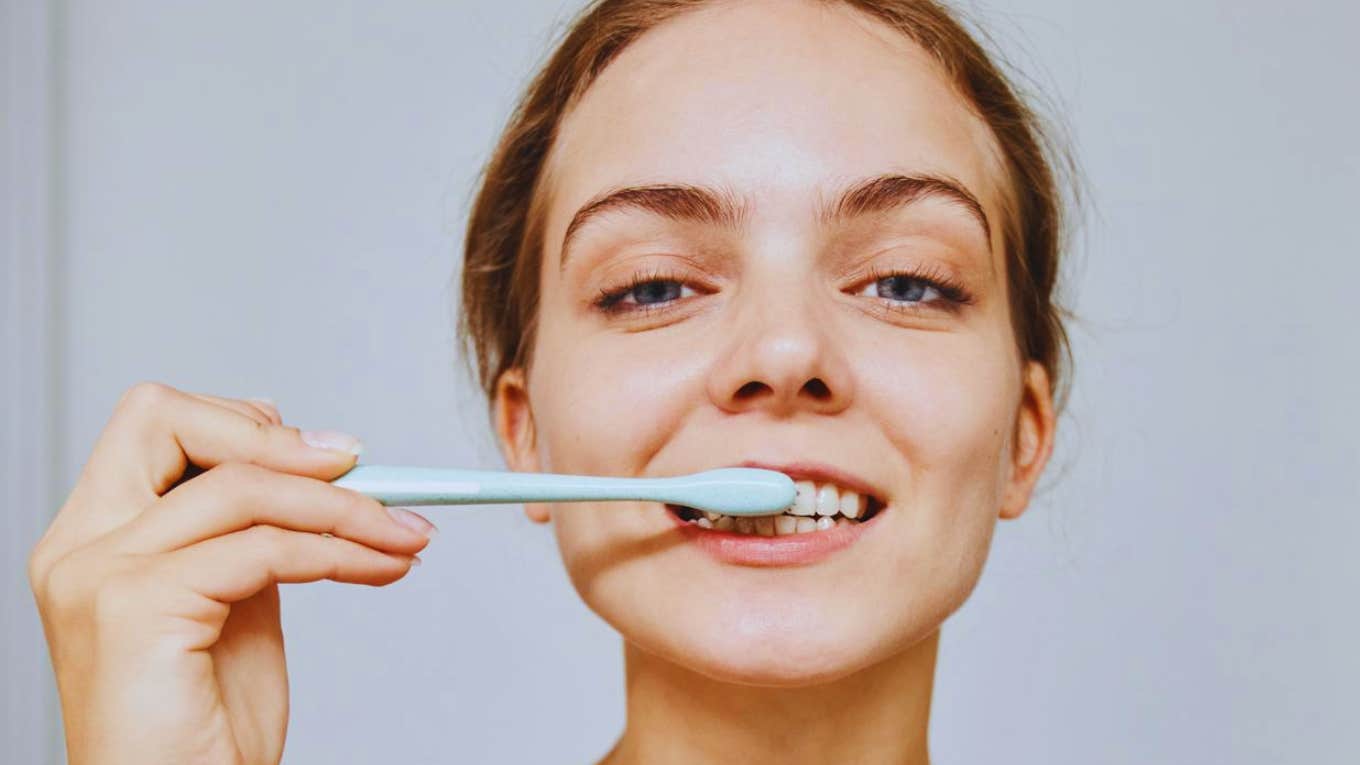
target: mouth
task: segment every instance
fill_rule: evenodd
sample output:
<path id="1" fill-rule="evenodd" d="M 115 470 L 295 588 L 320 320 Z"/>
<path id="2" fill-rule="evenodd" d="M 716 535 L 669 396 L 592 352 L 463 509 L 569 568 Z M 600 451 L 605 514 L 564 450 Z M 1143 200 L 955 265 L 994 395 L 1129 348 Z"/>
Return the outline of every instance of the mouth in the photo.
<path id="1" fill-rule="evenodd" d="M 678 505 L 667 505 L 667 509 L 680 520 L 699 528 L 742 535 L 771 537 L 813 533 L 830 530 L 838 526 L 856 525 L 870 521 L 883 509 L 883 503 L 881 499 L 829 481 L 819 483 L 811 480 L 802 479 L 794 481 L 798 493 L 793 504 L 781 513 L 761 516 L 731 516 Z"/>
<path id="2" fill-rule="evenodd" d="M 730 516 L 674 504 L 666 505 L 667 510 L 686 538 L 725 562 L 744 565 L 790 565 L 814 562 L 854 543 L 889 508 L 881 493 L 857 477 L 828 466 L 808 463 L 777 465 L 748 462 L 739 466 L 776 470 L 794 478 L 797 494 L 793 504 L 780 513 L 760 516 Z"/>

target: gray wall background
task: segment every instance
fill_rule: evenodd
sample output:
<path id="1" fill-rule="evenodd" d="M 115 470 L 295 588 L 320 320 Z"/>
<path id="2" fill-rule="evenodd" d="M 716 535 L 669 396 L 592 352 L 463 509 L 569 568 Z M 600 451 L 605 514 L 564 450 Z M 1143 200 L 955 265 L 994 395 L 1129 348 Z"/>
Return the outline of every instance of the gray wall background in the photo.
<path id="1" fill-rule="evenodd" d="M 1062 103 L 1088 176 L 1094 205 L 1073 266 L 1078 376 L 1049 487 L 1021 521 L 1001 525 L 985 575 L 969 603 L 945 625 L 931 730 L 937 763 L 1344 763 L 1360 754 L 1355 732 L 1360 522 L 1360 407 L 1357 403 L 1360 167 L 1355 6 L 1341 3 L 1028 1 L 971 6 L 1016 62 Z M 274 397 L 292 423 L 346 429 L 366 439 L 370 461 L 499 467 L 479 398 L 453 356 L 451 281 L 472 184 L 518 91 L 578 2 L 524 0 L 483 3 L 326 1 L 189 4 L 159 0 L 3 0 L 6 50 L 6 487 L 6 762 L 59 762 L 59 722 L 39 630 L 22 575 L 23 557 L 68 488 L 121 390 L 142 378 L 228 395 Z M 581 605 L 564 578 L 550 534 L 511 509 L 436 512 L 442 532 L 410 579 L 382 590 L 323 584 L 284 589 L 294 712 L 285 762 L 584 762 L 606 751 L 623 724 L 620 640 Z"/>

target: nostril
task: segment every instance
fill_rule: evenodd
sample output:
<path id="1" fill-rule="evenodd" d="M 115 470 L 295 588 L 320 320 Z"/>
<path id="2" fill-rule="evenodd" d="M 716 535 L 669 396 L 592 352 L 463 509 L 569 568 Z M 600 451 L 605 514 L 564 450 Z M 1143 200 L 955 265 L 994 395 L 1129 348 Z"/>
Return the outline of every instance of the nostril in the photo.
<path id="1" fill-rule="evenodd" d="M 740 387 L 736 393 L 736 398 L 740 400 L 752 398 L 771 390 L 769 386 L 762 382 L 758 381 L 749 381 Z"/>
<path id="2" fill-rule="evenodd" d="M 812 378 L 805 383 L 804 388 L 813 398 L 820 400 L 828 398 L 831 394 L 827 385 L 819 378 Z"/>

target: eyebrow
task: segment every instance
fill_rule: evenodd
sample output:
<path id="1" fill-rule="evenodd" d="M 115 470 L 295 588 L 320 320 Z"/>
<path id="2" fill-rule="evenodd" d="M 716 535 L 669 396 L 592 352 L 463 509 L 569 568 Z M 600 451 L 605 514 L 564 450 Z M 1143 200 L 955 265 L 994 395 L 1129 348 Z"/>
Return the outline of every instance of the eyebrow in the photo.
<path id="1" fill-rule="evenodd" d="M 560 268 L 565 268 L 571 241 L 586 223 L 608 212 L 629 209 L 645 211 L 671 220 L 704 223 L 730 228 L 739 228 L 749 214 L 750 206 L 745 200 L 726 190 L 686 184 L 654 184 L 620 188 L 606 192 L 590 200 L 574 214 L 563 237 Z M 831 204 L 819 203 L 817 218 L 823 225 L 865 215 L 884 212 L 911 204 L 926 198 L 940 198 L 960 205 L 975 218 L 990 242 L 990 223 L 977 197 L 955 179 L 937 175 L 910 175 L 890 173 L 864 179 L 846 188 Z"/>

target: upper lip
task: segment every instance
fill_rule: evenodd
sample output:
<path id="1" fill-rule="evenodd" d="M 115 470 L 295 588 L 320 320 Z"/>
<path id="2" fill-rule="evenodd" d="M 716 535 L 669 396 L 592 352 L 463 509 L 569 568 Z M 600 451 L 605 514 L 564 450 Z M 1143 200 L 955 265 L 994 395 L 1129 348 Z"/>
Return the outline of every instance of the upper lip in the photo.
<path id="1" fill-rule="evenodd" d="M 784 473 L 795 481 L 804 480 L 820 483 L 831 483 L 885 503 L 885 498 L 882 491 L 861 477 L 840 468 L 823 463 L 800 461 L 784 463 L 772 463 L 751 460 L 739 463 L 733 467 L 742 467 L 766 469 Z"/>

